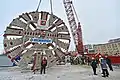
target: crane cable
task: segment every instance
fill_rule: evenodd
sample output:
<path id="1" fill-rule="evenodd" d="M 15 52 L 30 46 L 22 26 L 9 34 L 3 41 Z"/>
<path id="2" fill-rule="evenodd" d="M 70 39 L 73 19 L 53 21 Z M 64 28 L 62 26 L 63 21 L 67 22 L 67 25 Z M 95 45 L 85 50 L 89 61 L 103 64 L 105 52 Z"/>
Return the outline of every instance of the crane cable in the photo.
<path id="1" fill-rule="evenodd" d="M 36 10 L 37 13 L 38 11 L 42 0 L 40 0 Z"/>
<path id="2" fill-rule="evenodd" d="M 51 13 L 53 16 L 53 9 L 52 4 L 52 0 L 50 0 L 50 1 Z"/>
<path id="3" fill-rule="evenodd" d="M 3 31 L 0 35 L 1 36 L 3 36 L 4 32 Z"/>
<path id="4" fill-rule="evenodd" d="M 52 0 L 50 0 L 50 6 L 51 14 L 53 17 L 53 11 Z M 36 10 L 37 13 L 38 11 L 42 0 L 40 0 L 38 6 Z M 47 32 L 46 36 L 48 34 Z M 58 41 L 57 40 L 57 42 L 58 42 Z"/>
<path id="5" fill-rule="evenodd" d="M 52 4 L 52 0 L 50 0 L 50 2 L 51 14 L 53 14 Z M 37 13 L 38 11 L 42 0 L 40 0 L 36 10 Z"/>
<path id="6" fill-rule="evenodd" d="M 53 4 L 52 4 L 52 0 L 50 0 L 51 16 L 53 16 Z M 57 41 L 56 41 L 56 45 L 58 45 L 58 38 L 56 38 L 57 39 Z M 56 30 L 58 35 L 58 30 L 57 30 L 57 26 L 56 26 Z M 57 47 L 54 48 L 57 49 Z M 53 22 L 52 25 L 53 25 Z M 52 18 L 51 18 L 52 19 Z M 54 38 L 55 39 L 55 38 Z"/>

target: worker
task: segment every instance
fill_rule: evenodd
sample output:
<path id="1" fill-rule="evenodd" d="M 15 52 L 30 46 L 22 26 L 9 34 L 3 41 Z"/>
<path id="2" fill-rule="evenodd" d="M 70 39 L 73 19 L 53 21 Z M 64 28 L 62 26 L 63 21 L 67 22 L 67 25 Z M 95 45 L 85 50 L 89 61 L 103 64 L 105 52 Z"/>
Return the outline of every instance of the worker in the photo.
<path id="1" fill-rule="evenodd" d="M 101 77 L 108 77 L 109 75 L 109 73 L 107 67 L 107 63 L 105 58 L 101 59 L 101 64 L 100 62 L 103 73 L 103 76 Z"/>
<path id="2" fill-rule="evenodd" d="M 98 75 L 96 73 L 97 63 L 94 57 L 92 57 L 91 65 L 95 76 L 96 75 Z"/>
<path id="3" fill-rule="evenodd" d="M 107 57 L 109 56 L 105 56 L 106 61 L 110 70 L 113 71 L 113 68 L 112 67 L 110 58 Z"/>
<path id="4" fill-rule="evenodd" d="M 41 75 L 43 71 L 45 75 L 45 72 L 47 64 L 47 59 L 44 57 L 41 62 Z"/>

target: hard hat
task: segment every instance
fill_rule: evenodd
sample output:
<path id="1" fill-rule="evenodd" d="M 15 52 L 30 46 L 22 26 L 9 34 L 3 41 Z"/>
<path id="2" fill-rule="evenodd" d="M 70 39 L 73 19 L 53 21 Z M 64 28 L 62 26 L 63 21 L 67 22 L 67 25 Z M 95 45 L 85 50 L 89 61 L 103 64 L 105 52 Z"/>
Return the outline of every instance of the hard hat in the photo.
<path id="1" fill-rule="evenodd" d="M 95 59 L 93 56 L 92 59 Z"/>

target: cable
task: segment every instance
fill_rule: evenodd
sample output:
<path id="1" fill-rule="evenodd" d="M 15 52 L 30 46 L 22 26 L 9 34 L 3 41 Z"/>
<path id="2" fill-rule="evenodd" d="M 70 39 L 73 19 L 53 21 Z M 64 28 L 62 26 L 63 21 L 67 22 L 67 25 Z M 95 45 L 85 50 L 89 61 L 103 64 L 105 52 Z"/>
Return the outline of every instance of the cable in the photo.
<path id="1" fill-rule="evenodd" d="M 53 5 L 52 5 L 52 0 L 50 0 L 50 7 L 51 7 L 51 16 L 53 16 Z M 56 38 L 57 39 L 56 46 L 58 45 L 58 37 Z M 58 35 L 58 30 L 57 30 L 58 29 L 56 25 L 57 36 Z M 52 25 L 53 25 L 53 22 Z M 57 46 L 56 49 L 57 49 Z M 52 18 L 51 18 L 52 19 Z M 55 39 L 55 38 L 54 39 Z"/>
<path id="2" fill-rule="evenodd" d="M 53 14 L 52 2 L 52 0 L 50 0 L 50 4 L 51 10 L 51 14 Z"/>
<path id="3" fill-rule="evenodd" d="M 38 12 L 41 2 L 41 0 L 40 0 L 38 6 L 36 10 L 36 12 Z"/>
<path id="4" fill-rule="evenodd" d="M 1 36 L 3 36 L 4 32 L 3 31 L 0 35 Z"/>
<path id="5" fill-rule="evenodd" d="M 51 10 L 51 14 L 53 14 L 52 4 L 52 0 L 50 0 L 50 4 Z M 42 0 L 40 0 L 38 6 L 36 10 L 37 13 L 38 11 Z"/>

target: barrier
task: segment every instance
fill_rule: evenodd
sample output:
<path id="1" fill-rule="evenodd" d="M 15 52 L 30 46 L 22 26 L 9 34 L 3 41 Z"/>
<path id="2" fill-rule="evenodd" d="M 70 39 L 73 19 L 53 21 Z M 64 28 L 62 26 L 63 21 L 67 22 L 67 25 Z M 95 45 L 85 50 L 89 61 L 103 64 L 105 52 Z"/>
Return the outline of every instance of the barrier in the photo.
<path id="1" fill-rule="evenodd" d="M 120 56 L 109 56 L 107 57 L 111 59 L 111 63 L 114 64 L 120 64 Z"/>
<path id="2" fill-rule="evenodd" d="M 120 56 L 109 56 L 107 57 L 111 59 L 111 63 L 114 64 L 120 64 Z M 104 57 L 104 55 L 98 54 L 84 54 L 87 56 L 91 58 L 94 57 L 95 58 L 99 58 L 100 55 Z"/>

